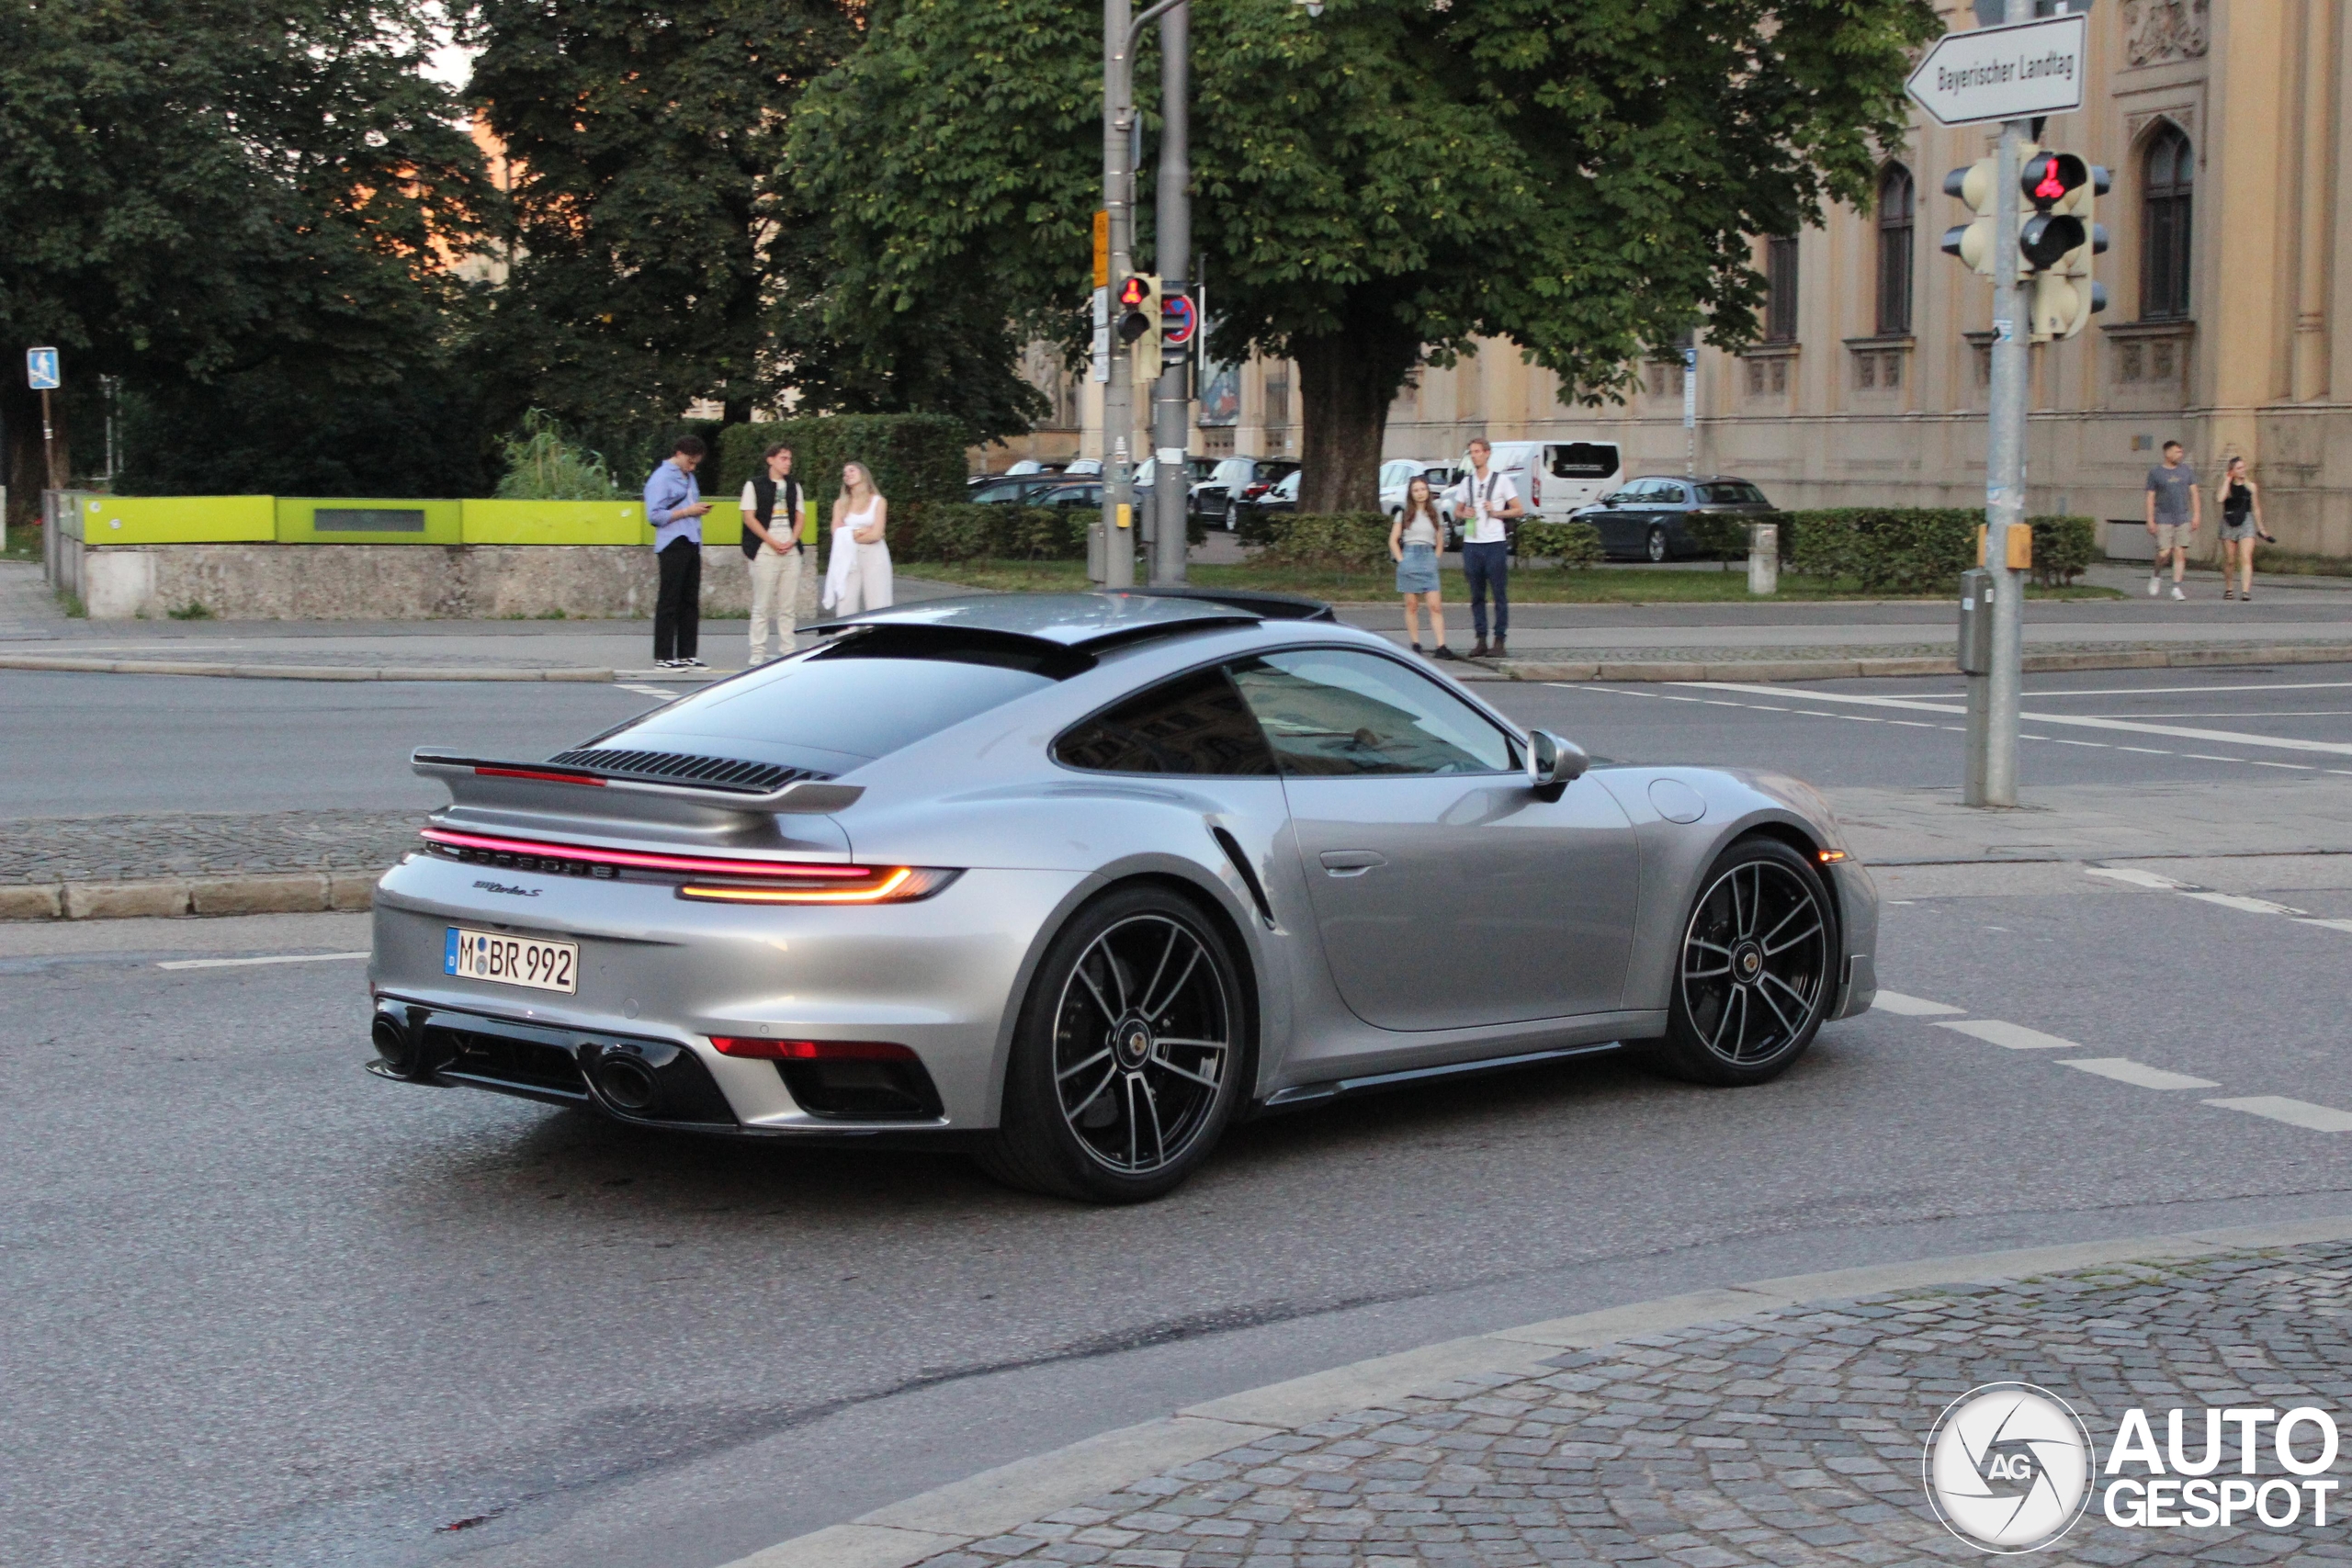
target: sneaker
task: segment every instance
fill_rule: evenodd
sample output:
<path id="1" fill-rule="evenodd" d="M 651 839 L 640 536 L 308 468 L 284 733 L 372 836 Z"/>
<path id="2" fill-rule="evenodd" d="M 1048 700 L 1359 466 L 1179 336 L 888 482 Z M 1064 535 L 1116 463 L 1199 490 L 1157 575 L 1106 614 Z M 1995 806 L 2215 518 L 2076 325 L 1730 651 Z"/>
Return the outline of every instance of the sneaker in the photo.
<path id="1" fill-rule="evenodd" d="M 2160 591 L 2160 578 L 2153 573 L 2149 581 L 2147 592 L 2150 596 L 2157 596 Z"/>
<path id="2" fill-rule="evenodd" d="M 677 664 L 678 668 L 694 669 L 705 669 L 708 668 L 706 662 L 695 657 L 688 657 L 678 660 Z"/>
<path id="3" fill-rule="evenodd" d="M 1439 644 L 1432 656 L 1435 660 L 1444 661 L 1458 661 L 1459 658 L 1447 645 Z"/>
<path id="4" fill-rule="evenodd" d="M 2175 601 L 2185 600 L 2186 596 L 2180 584 L 2175 584 L 2171 590 L 2171 596 Z"/>
<path id="5" fill-rule="evenodd" d="M 2236 598 L 2235 589 L 2232 587 L 2225 587 L 2223 598 L 2226 602 Z"/>
<path id="6" fill-rule="evenodd" d="M 667 669 L 677 669 L 683 667 L 683 661 L 676 659 L 661 659 L 655 661 L 657 668 Z"/>
<path id="7" fill-rule="evenodd" d="M 1422 645 L 1417 640 L 1410 642 L 1410 648 L 1413 652 L 1419 653 L 1423 651 Z"/>

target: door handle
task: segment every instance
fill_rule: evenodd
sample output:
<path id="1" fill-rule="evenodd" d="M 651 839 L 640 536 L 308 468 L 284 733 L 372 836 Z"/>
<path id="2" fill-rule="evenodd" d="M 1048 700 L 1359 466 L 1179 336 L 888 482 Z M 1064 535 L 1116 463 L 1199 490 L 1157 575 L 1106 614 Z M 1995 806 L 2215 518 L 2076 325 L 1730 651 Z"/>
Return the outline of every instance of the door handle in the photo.
<path id="1" fill-rule="evenodd" d="M 1361 850 L 1323 851 L 1318 856 L 1319 862 L 1329 874 L 1334 876 L 1346 877 L 1359 875 L 1371 869 L 1386 863 L 1385 857 L 1374 852 Z"/>

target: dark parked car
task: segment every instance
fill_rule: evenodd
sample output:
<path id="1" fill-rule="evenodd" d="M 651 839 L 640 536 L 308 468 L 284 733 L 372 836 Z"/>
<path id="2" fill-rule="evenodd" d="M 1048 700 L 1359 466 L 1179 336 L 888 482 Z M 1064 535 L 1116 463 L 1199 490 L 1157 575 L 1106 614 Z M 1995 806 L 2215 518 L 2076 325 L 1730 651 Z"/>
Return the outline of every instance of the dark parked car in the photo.
<path id="1" fill-rule="evenodd" d="M 1054 472 L 1011 477 L 998 477 L 976 484 L 967 492 L 967 503 L 1029 505 L 1044 491 L 1056 489 L 1069 482 L 1062 475 Z"/>
<path id="2" fill-rule="evenodd" d="M 1241 502 L 1256 501 L 1284 477 L 1298 470 L 1300 465 L 1295 460 L 1237 457 L 1221 459 L 1208 479 L 1192 488 L 1190 506 L 1193 514 L 1215 525 L 1222 525 L 1229 531 L 1238 529 L 1242 516 Z"/>
<path id="3" fill-rule="evenodd" d="M 1291 472 L 1267 486 L 1251 486 L 1253 493 L 1228 502 L 1228 510 L 1235 513 L 1238 525 L 1246 526 L 1254 522 L 1261 523 L 1271 517 L 1294 515 L 1296 511 L 1304 471 L 1294 468 Z"/>
<path id="4" fill-rule="evenodd" d="M 1710 547 L 1694 524 L 1710 517 L 1745 518 L 1768 513 L 1774 510 L 1758 487 L 1736 477 L 1713 476 L 1694 479 L 1662 477 L 1638 477 L 1596 503 L 1571 513 L 1571 520 L 1591 524 L 1599 530 L 1603 553 L 1612 558 L 1635 558 L 1659 561 L 1704 554 Z"/>

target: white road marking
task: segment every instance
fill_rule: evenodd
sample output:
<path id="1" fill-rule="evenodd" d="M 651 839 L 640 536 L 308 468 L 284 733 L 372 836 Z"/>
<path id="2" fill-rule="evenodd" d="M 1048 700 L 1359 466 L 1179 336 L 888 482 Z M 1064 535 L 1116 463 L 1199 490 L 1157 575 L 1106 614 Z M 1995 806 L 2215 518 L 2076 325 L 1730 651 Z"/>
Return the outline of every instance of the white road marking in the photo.
<path id="1" fill-rule="evenodd" d="M 2129 868 L 2086 866 L 2086 874 L 2123 882 L 2141 886 L 2166 890 L 2180 890 L 2189 886 L 2159 874 Z"/>
<path id="2" fill-rule="evenodd" d="M 1961 1013 L 1965 1010 L 1881 988 L 1875 996 L 1871 1010 L 1883 1010 L 1901 1016 L 1919 1017 Z"/>
<path id="3" fill-rule="evenodd" d="M 2256 759 L 2242 759 L 2250 765 L 2291 769 L 2301 771 L 2312 771 L 2313 765 L 2288 763 Z"/>
<path id="4" fill-rule="evenodd" d="M 2306 910 L 2268 900 L 2223 893 L 2185 883 L 2159 874 L 2130 868 L 2085 866 L 2086 874 L 2173 894 L 2242 912 L 2285 916 L 2301 924 L 2352 933 L 2352 919 L 2311 917 Z"/>
<path id="5" fill-rule="evenodd" d="M 675 700 L 681 694 L 671 690 L 645 685 L 622 682 L 616 682 L 616 689 L 645 695 L 662 698 L 666 702 Z"/>
<path id="6" fill-rule="evenodd" d="M 2352 919 L 2297 917 L 2296 923 L 2348 933 L 2352 933 Z"/>
<path id="7" fill-rule="evenodd" d="M 2313 1131 L 2335 1133 L 2352 1131 L 2352 1112 L 2285 1097 L 2258 1096 L 2253 1097 L 2206 1100 L 2203 1103 L 2238 1111 Z"/>
<path id="8" fill-rule="evenodd" d="M 2170 1090 L 2210 1089 L 2221 1086 L 2214 1081 L 2154 1068 L 2124 1057 L 2080 1058 L 2063 1061 L 2060 1065 L 2118 1081 L 2151 1089 Z"/>
<path id="9" fill-rule="evenodd" d="M 2020 720 L 2067 726 L 2352 757 L 2352 744 L 2257 735 L 2180 726 L 2079 716 L 2020 712 Z M 1931 713 L 1965 714 L 1964 706 L 1905 698 L 1816 692 L 1807 693 L 1810 699 Z M 1702 682 L 1684 684 L 1769 695 L 1787 694 L 1781 688 L 1722 682 Z"/>
<path id="10" fill-rule="evenodd" d="M 2352 682 L 2261 683 L 2188 686 L 2095 689 L 2047 689 L 2022 693 L 2027 698 L 2165 694 L 2202 694 L 2240 691 L 2280 691 L 2341 689 L 2352 686 Z M 1927 699 L 1961 700 L 1965 693 L 1927 692 L 1915 694 Z"/>
<path id="11" fill-rule="evenodd" d="M 2262 899 L 2211 891 L 2183 891 L 2183 897 L 2245 912 L 2302 917 L 2306 911 Z"/>
<path id="12" fill-rule="evenodd" d="M 2009 1022 L 1995 1020 L 1939 1021 L 1936 1026 L 1952 1030 L 2012 1050 L 2067 1049 L 2072 1050 L 2085 1049 L 2080 1043 Z"/>
<path id="13" fill-rule="evenodd" d="M 335 961 L 363 960 L 372 956 L 368 952 L 356 952 L 212 959 L 198 959 L 160 962 L 154 966 L 164 970 L 181 970 Z"/>
<path id="14" fill-rule="evenodd" d="M 2083 741 L 2053 737 L 2049 739 L 2062 744 L 2099 749 L 2110 749 L 2110 743 Z"/>
<path id="15" fill-rule="evenodd" d="M 1939 727 L 1924 721 L 1911 721 L 1897 719 L 1891 719 L 1886 722 L 1892 725 L 1909 728 L 1934 728 Z M 1775 711 L 1789 711 L 1784 709 Z"/>

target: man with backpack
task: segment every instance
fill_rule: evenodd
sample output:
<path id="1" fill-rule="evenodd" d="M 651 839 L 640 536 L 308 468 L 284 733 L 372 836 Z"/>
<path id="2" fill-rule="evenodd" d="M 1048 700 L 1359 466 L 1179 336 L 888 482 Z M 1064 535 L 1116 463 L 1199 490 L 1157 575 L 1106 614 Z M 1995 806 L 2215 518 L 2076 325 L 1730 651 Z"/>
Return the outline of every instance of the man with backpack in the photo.
<path id="1" fill-rule="evenodd" d="M 1524 513 L 1510 476 L 1490 468 L 1491 446 L 1481 436 L 1468 444 L 1471 470 L 1453 491 L 1455 516 L 1463 540 L 1462 552 L 1476 641 L 1469 658 L 1507 658 L 1509 550 L 1507 522 Z M 1488 645 L 1487 595 L 1491 587 L 1494 600 L 1494 638 Z"/>
<path id="2" fill-rule="evenodd" d="M 768 629 L 773 623 L 778 638 L 777 659 L 793 652 L 797 606 L 805 556 L 801 536 L 802 493 L 797 479 L 792 477 L 793 454 L 790 447 L 777 444 L 764 453 L 766 474 L 748 481 L 741 494 L 742 547 L 750 564 L 752 589 L 750 632 L 749 665 L 755 666 L 768 661 Z"/>

